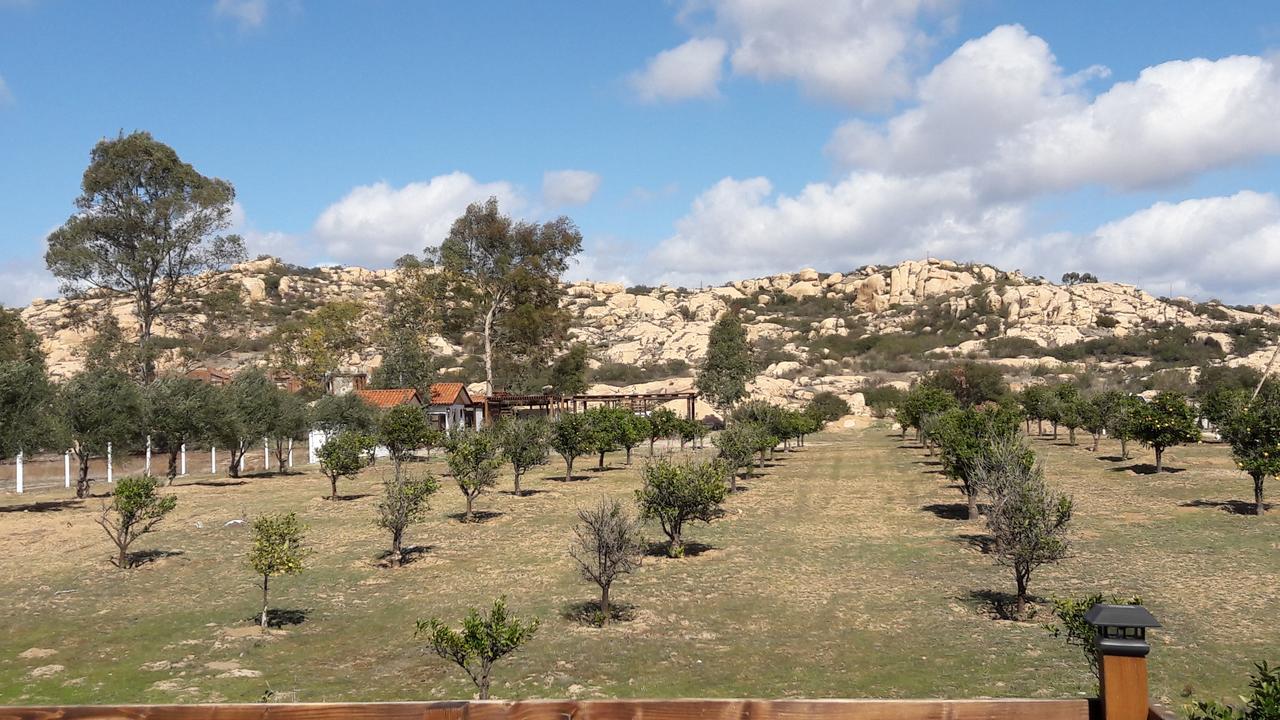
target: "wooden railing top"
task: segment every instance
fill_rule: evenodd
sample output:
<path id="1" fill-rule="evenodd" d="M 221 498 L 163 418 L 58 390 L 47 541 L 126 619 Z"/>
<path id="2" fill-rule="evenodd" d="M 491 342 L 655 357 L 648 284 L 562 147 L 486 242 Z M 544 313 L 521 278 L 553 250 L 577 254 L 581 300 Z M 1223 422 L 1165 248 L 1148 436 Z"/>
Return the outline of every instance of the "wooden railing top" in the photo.
<path id="1" fill-rule="evenodd" d="M 675 700 L 563 700 L 366 703 L 169 705 L 0 707 L 0 720 L 501 720 L 1087 720 L 1096 716 L 1096 702 L 1085 699 L 1048 700 L 1020 699 L 938 700 L 727 700 L 679 699 Z"/>

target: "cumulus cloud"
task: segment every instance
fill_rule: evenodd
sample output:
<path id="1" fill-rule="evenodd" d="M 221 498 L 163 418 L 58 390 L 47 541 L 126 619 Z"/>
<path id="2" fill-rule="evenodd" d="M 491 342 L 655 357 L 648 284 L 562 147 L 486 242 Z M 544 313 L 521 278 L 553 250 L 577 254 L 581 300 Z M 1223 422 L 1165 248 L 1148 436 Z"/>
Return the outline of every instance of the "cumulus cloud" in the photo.
<path id="1" fill-rule="evenodd" d="M 601 176 L 588 170 L 570 170 L 549 171 L 544 174 L 542 188 L 543 201 L 552 206 L 570 206 L 583 205 L 590 201 L 600 187 L 602 180 Z"/>
<path id="2" fill-rule="evenodd" d="M 735 179 L 726 177 L 696 199 L 690 212 L 676 223 L 676 233 L 660 243 L 651 256 L 652 263 L 665 270 L 662 280 L 687 284 L 755 275 L 809 265 L 847 268 L 926 255 L 966 258 L 993 247 L 1007 245 L 1021 236 L 1025 225 L 1023 208 L 1010 204 L 985 204 L 976 192 L 967 173 L 944 173 L 925 178 L 907 178 L 872 172 L 857 172 L 836 183 L 812 183 L 795 195 L 776 194 L 767 178 Z"/>
<path id="3" fill-rule="evenodd" d="M 694 38 L 676 47 L 660 52 L 649 60 L 644 69 L 631 75 L 629 80 L 638 97 L 645 102 L 675 101 L 687 99 L 717 97 L 727 46 L 725 42 L 717 38 Z"/>
<path id="4" fill-rule="evenodd" d="M 1162 293 L 1167 286 L 1198 296 L 1215 296 L 1230 300 L 1275 302 L 1280 291 L 1280 199 L 1273 193 L 1242 191 L 1233 195 L 1187 200 L 1177 203 L 1161 202 L 1116 221 L 1106 223 L 1078 242 L 1082 266 L 1104 275 L 1143 285 L 1152 291 Z"/>
<path id="5" fill-rule="evenodd" d="M 889 119 L 882 127 L 857 120 L 837 129 L 827 149 L 846 166 L 903 174 L 920 174 L 964 168 L 973 169 L 985 190 L 998 195 L 1029 195 L 1097 184 L 1123 190 L 1150 188 L 1182 180 L 1200 173 L 1280 151 L 1280 135 L 1272 131 L 1280 111 L 1280 70 L 1273 59 L 1251 56 L 1173 61 L 1144 69 L 1134 81 L 1117 82 L 1094 99 L 1087 95 L 1084 81 L 1107 74 L 1097 66 L 1069 76 L 1057 62 L 1046 43 L 1019 26 L 1001 26 L 985 36 L 965 43 L 919 82 L 915 106 Z"/>
<path id="6" fill-rule="evenodd" d="M 513 184 L 505 182 L 481 183 L 462 171 L 395 188 L 385 182 L 356 187 L 340 200 L 324 210 L 315 223 L 313 233 L 329 256 L 334 259 L 368 266 L 389 263 L 407 253 L 420 252 L 425 246 L 436 245 L 445 238 L 454 220 L 461 215 L 469 204 L 495 195 L 505 211 L 518 210 L 525 202 Z"/>
<path id="7" fill-rule="evenodd" d="M 266 21 L 268 14 L 268 0 L 215 0 L 214 9 L 215 16 L 231 20 L 237 24 L 240 30 L 245 31 L 251 30 L 261 27 Z"/>
<path id="8" fill-rule="evenodd" d="M 655 56 L 645 70 L 632 77 L 642 98 L 649 100 L 674 100 L 715 95 L 724 56 L 728 54 L 733 73 L 766 81 L 794 81 L 811 96 L 862 109 L 881 109 L 910 92 L 912 62 L 928 42 L 927 35 L 916 26 L 922 11 L 944 3 L 937 0 L 880 0 L 871 3 L 858 0 L 688 0 L 678 16 L 688 24 L 693 18 L 710 15 L 701 36 Z"/>

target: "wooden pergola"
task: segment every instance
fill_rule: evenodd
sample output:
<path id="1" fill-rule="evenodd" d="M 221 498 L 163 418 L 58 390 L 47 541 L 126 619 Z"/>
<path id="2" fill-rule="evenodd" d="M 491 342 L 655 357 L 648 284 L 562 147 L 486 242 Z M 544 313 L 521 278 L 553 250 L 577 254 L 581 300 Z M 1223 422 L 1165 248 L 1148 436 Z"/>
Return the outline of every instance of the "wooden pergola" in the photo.
<path id="1" fill-rule="evenodd" d="M 661 406 L 674 401 L 684 402 L 685 406 L 685 417 L 690 420 L 696 419 L 696 392 L 677 392 L 640 393 L 553 395 L 518 395 L 503 393 L 496 393 L 483 399 L 484 415 L 488 422 L 495 422 L 505 417 L 528 413 L 543 414 L 553 418 L 563 413 L 574 413 L 583 412 L 593 406 L 624 407 L 638 414 L 646 414 Z"/>

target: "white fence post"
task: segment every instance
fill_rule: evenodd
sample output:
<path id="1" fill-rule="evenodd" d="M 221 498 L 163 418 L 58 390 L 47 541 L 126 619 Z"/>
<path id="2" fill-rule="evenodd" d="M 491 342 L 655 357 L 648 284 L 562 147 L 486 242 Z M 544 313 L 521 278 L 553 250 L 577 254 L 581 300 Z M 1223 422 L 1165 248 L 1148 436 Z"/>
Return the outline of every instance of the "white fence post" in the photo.
<path id="1" fill-rule="evenodd" d="M 64 488 L 70 488 L 70 479 L 71 475 L 70 464 L 70 451 L 64 453 Z"/>
<path id="2" fill-rule="evenodd" d="M 211 474 L 216 475 L 217 471 L 216 450 L 216 446 L 211 445 L 210 449 L 211 461 L 210 469 Z"/>
<path id="3" fill-rule="evenodd" d="M 152 448 L 151 437 L 149 434 L 146 438 L 145 460 L 144 465 L 144 474 L 149 476 L 151 473 L 151 464 Z"/>
<path id="4" fill-rule="evenodd" d="M 293 440 L 291 437 L 288 441 L 288 469 L 293 469 Z"/>
<path id="5" fill-rule="evenodd" d="M 16 457 L 16 492 L 21 495 L 24 491 L 24 453 L 19 451 Z"/>
<path id="6" fill-rule="evenodd" d="M 240 446 L 242 450 L 238 463 L 238 472 L 243 473 L 245 469 L 245 459 L 247 455 L 247 445 L 242 443 Z"/>
<path id="7" fill-rule="evenodd" d="M 113 483 L 113 466 L 112 443 L 108 442 L 107 444 L 106 481 L 109 483 Z"/>
<path id="8" fill-rule="evenodd" d="M 264 471 L 270 471 L 270 460 L 269 443 L 266 437 L 263 439 L 264 455 Z"/>
<path id="9" fill-rule="evenodd" d="M 186 446 L 184 442 L 180 447 L 180 473 L 183 477 L 187 475 L 186 452 Z"/>

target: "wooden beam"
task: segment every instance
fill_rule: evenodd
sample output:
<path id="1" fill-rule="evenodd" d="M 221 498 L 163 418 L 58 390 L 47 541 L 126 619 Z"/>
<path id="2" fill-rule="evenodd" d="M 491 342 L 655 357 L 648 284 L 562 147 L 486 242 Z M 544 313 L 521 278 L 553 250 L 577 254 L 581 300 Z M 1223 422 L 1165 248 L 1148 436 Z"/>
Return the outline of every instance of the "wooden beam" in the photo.
<path id="1" fill-rule="evenodd" d="M 563 700 L 426 702 L 398 703 L 171 705 L 20 707 L 0 708 L 0 720 L 566 720 L 785 720 L 1089 720 L 1090 702 L 1084 699 L 1052 700 L 1009 699 L 1002 700 L 687 700 L 608 700 L 574 701 Z"/>

